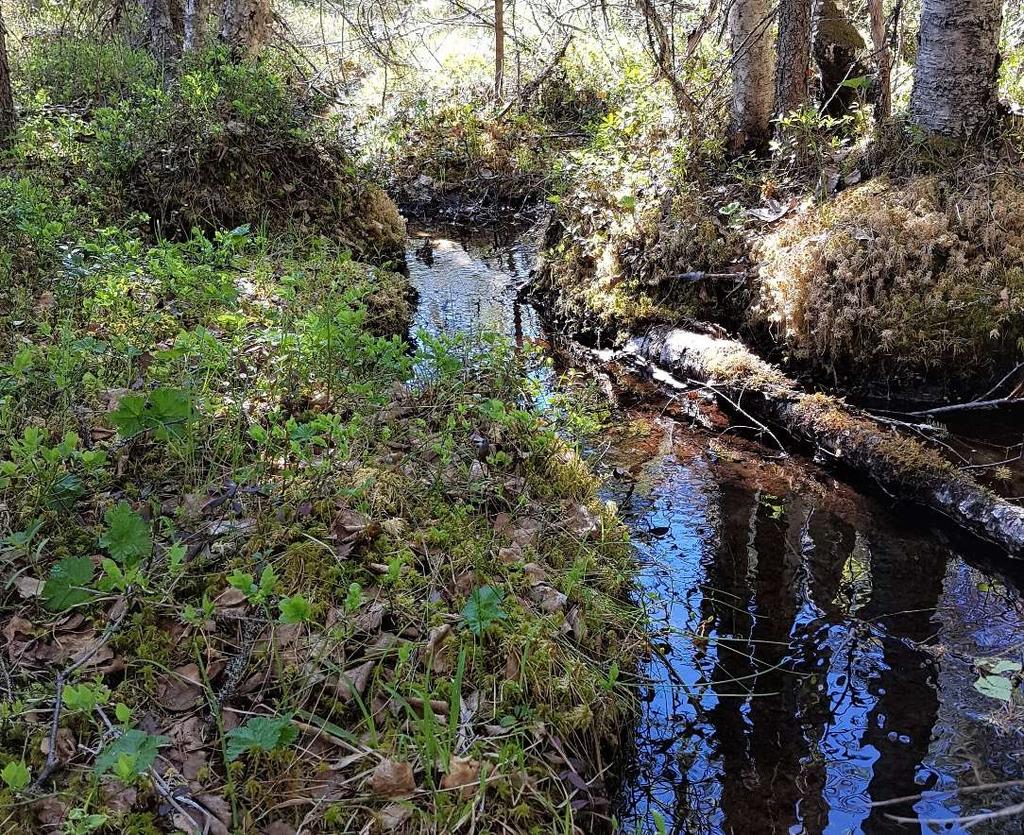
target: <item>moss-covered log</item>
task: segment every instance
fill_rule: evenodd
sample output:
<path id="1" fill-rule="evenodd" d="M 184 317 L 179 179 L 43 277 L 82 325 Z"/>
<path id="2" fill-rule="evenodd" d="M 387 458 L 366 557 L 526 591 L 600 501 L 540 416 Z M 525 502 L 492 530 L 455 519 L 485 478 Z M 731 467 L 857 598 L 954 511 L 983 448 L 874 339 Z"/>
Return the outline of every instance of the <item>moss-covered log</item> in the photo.
<path id="1" fill-rule="evenodd" d="M 1013 556 L 1024 557 L 1024 509 L 988 491 L 933 450 L 891 428 L 882 425 L 833 397 L 803 392 L 797 384 L 736 341 L 667 326 L 653 328 L 644 336 L 630 339 L 625 349 L 677 375 L 706 383 L 753 416 L 780 427 L 796 440 L 808 443 L 837 463 L 870 478 L 889 494 L 943 514 L 964 529 L 1003 548 Z"/>

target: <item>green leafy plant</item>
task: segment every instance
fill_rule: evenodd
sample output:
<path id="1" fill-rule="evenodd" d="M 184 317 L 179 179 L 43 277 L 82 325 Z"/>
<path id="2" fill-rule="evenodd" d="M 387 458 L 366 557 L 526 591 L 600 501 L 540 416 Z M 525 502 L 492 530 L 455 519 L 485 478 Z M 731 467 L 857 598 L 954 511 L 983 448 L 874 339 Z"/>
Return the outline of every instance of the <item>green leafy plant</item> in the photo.
<path id="1" fill-rule="evenodd" d="M 69 557 L 61 560 L 51 569 L 50 575 L 44 585 L 41 595 L 44 607 L 50 611 L 61 612 L 92 599 L 93 593 L 88 587 L 94 576 L 94 565 L 88 557 Z"/>
<path id="2" fill-rule="evenodd" d="M 268 752 L 282 749 L 290 745 L 298 737 L 298 731 L 292 723 L 292 715 L 288 714 L 277 718 L 261 717 L 253 717 L 240 726 L 226 733 L 226 754 L 228 762 L 233 762 L 244 754 L 254 751 Z"/>
<path id="3" fill-rule="evenodd" d="M 69 710 L 90 714 L 97 706 L 107 704 L 110 696 L 110 690 L 104 684 L 83 682 L 77 685 L 66 685 L 63 692 L 64 703 Z"/>
<path id="4" fill-rule="evenodd" d="M 280 622 L 284 624 L 306 623 L 310 621 L 312 617 L 312 609 L 310 603 L 303 597 L 299 595 L 287 597 L 281 599 L 278 604 L 280 615 Z"/>
<path id="5" fill-rule="evenodd" d="M 129 729 L 105 746 L 96 757 L 95 771 L 98 776 L 112 772 L 124 782 L 129 783 L 148 770 L 153 764 L 160 748 L 168 744 L 170 740 L 166 736 L 152 735 L 138 729 Z"/>
<path id="6" fill-rule="evenodd" d="M 152 538 L 149 526 L 141 516 L 125 501 L 121 501 L 115 506 L 107 510 L 104 516 L 108 528 L 100 540 L 100 544 L 107 549 L 113 559 L 126 566 L 133 566 L 150 555 L 152 548 Z"/>
<path id="7" fill-rule="evenodd" d="M 27 788 L 30 782 L 31 775 L 29 770 L 25 763 L 20 761 L 10 761 L 0 772 L 0 777 L 3 781 L 12 791 L 19 792 Z"/>
<path id="8" fill-rule="evenodd" d="M 258 605 L 265 603 L 276 590 L 278 577 L 272 565 L 267 565 L 261 573 L 258 585 L 251 574 L 237 570 L 228 576 L 227 581 L 233 587 L 243 592 L 250 601 Z"/>
<path id="9" fill-rule="evenodd" d="M 501 591 L 490 586 L 483 586 L 474 590 L 462 611 L 462 616 L 467 626 L 474 635 L 480 636 L 493 624 L 506 618 L 507 614 L 502 607 L 503 595 Z"/>
<path id="10" fill-rule="evenodd" d="M 181 437 L 195 418 L 195 412 L 188 392 L 178 389 L 163 387 L 154 390 L 148 398 L 141 395 L 127 395 L 122 398 L 116 410 L 109 415 L 111 421 L 123 437 L 133 437 L 150 430 L 158 440 L 167 440 L 173 437 Z"/>

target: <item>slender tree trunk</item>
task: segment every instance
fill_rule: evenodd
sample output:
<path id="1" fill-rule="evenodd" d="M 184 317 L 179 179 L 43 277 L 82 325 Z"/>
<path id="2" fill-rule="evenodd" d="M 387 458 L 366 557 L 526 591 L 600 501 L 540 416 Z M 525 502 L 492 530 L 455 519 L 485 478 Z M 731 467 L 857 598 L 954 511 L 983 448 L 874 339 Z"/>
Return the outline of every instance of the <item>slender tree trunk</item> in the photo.
<path id="1" fill-rule="evenodd" d="M 882 0 L 868 0 L 868 7 L 872 42 L 875 53 L 876 83 L 875 116 L 879 121 L 891 115 L 892 102 L 891 97 L 891 58 L 886 35 L 886 29 L 882 4 Z"/>
<path id="2" fill-rule="evenodd" d="M 773 98 L 773 67 L 772 44 L 769 33 L 771 26 L 771 3 L 766 0 L 735 0 L 730 7 L 728 23 L 733 61 L 732 101 L 728 145 L 733 154 L 763 148 L 769 140 Z"/>
<path id="3" fill-rule="evenodd" d="M 205 45 L 210 9 L 210 0 L 186 0 L 184 27 L 184 52 L 189 53 L 201 50 Z"/>
<path id="4" fill-rule="evenodd" d="M 145 17 L 149 51 L 160 64 L 165 64 L 180 56 L 180 50 L 174 28 L 169 0 L 140 0 Z"/>
<path id="5" fill-rule="evenodd" d="M 495 42 L 494 87 L 494 95 L 496 100 L 500 100 L 503 94 L 505 65 L 505 37 L 504 14 L 504 0 L 495 0 L 494 8 L 495 22 L 494 26 Z"/>
<path id="6" fill-rule="evenodd" d="M 821 97 L 824 111 L 829 115 L 837 118 L 848 114 L 858 99 L 857 90 L 842 85 L 844 81 L 865 75 L 868 70 L 860 62 L 857 56 L 865 50 L 865 42 L 857 29 L 837 7 L 835 0 L 818 0 L 816 4 L 813 43 L 813 52 L 821 80 Z"/>
<path id="7" fill-rule="evenodd" d="M 6 32 L 2 12 L 2 5 L 0 5 L 0 147 L 7 146 L 15 126 L 15 112 L 6 43 Z"/>
<path id="8" fill-rule="evenodd" d="M 780 0 L 778 11 L 777 61 L 775 79 L 775 115 L 782 116 L 801 107 L 808 101 L 812 33 L 813 0 Z"/>
<path id="9" fill-rule="evenodd" d="M 919 35 L 919 45 L 910 110 L 912 120 L 928 134 L 962 138 L 975 132 L 995 117 L 997 112 L 997 74 L 999 58 L 998 44 L 1002 20 L 1002 0 L 924 0 Z"/>
<path id="10" fill-rule="evenodd" d="M 221 41 L 229 45 L 236 56 L 250 56 L 258 53 L 268 40 L 271 15 L 270 0 L 223 0 L 220 31 L 219 36 Z"/>

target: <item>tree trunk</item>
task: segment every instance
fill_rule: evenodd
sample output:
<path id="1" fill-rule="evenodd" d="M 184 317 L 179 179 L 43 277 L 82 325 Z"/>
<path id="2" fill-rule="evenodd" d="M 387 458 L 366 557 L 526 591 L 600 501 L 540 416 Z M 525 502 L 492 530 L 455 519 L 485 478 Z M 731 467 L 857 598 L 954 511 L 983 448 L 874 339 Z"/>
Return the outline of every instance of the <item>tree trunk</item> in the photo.
<path id="1" fill-rule="evenodd" d="M 812 30 L 813 0 L 780 0 L 778 12 L 777 59 L 775 82 L 775 115 L 780 116 L 801 108 L 808 101 Z"/>
<path id="2" fill-rule="evenodd" d="M 921 18 L 918 53 L 910 109 L 912 121 L 928 134 L 952 137 L 964 137 L 975 132 L 994 119 L 997 113 L 997 74 L 999 58 L 998 46 L 1002 19 L 1002 0 L 924 0 Z"/>
<path id="3" fill-rule="evenodd" d="M 505 66 L 505 37 L 504 14 L 504 0 L 495 0 L 494 7 L 495 25 L 494 23 L 495 46 L 494 81 L 494 95 L 496 101 L 500 101 L 503 94 Z"/>
<path id="4" fill-rule="evenodd" d="M 7 146 L 15 126 L 15 112 L 6 43 L 6 32 L 3 19 L 2 6 L 0 4 L 0 147 Z"/>
<path id="5" fill-rule="evenodd" d="M 837 118 L 847 115 L 858 100 L 857 90 L 843 85 L 846 80 L 866 75 L 867 69 L 859 62 L 858 55 L 865 49 L 865 43 L 858 30 L 837 7 L 835 0 L 818 0 L 815 16 L 815 29 L 813 39 L 813 51 L 821 81 L 821 97 L 824 111 L 830 116 Z"/>
<path id="6" fill-rule="evenodd" d="M 173 23 L 169 0 L 139 0 L 144 11 L 148 47 L 151 54 L 161 64 L 166 64 L 180 56 L 180 51 Z"/>
<path id="7" fill-rule="evenodd" d="M 769 33 L 771 25 L 771 4 L 766 0 L 735 0 L 730 7 L 728 22 L 733 63 L 732 101 L 728 142 L 730 151 L 736 154 L 763 148 L 769 140 L 773 98 L 773 80 L 772 45 Z"/>
<path id="8" fill-rule="evenodd" d="M 882 0 L 868 0 L 868 6 L 872 43 L 875 51 L 876 79 L 875 113 L 877 122 L 891 115 L 891 58 L 886 35 L 886 29 L 882 5 Z"/>
<path id="9" fill-rule="evenodd" d="M 224 0 L 221 13 L 220 39 L 230 47 L 234 56 L 247 57 L 257 54 L 268 40 L 271 15 L 270 0 Z"/>
<path id="10" fill-rule="evenodd" d="M 184 52 L 189 53 L 201 50 L 205 47 L 210 10 L 210 0 L 186 0 L 184 26 Z"/>
<path id="11" fill-rule="evenodd" d="M 726 407 L 783 428 L 790 436 L 813 447 L 827 458 L 875 481 L 885 492 L 942 514 L 967 531 L 999 546 L 1015 556 L 1024 556 L 1024 508 L 991 493 L 926 446 L 851 409 L 838 399 L 802 392 L 794 382 L 736 341 L 666 326 L 653 328 L 647 336 L 630 339 L 626 349 L 679 377 L 709 384 L 726 403 Z"/>

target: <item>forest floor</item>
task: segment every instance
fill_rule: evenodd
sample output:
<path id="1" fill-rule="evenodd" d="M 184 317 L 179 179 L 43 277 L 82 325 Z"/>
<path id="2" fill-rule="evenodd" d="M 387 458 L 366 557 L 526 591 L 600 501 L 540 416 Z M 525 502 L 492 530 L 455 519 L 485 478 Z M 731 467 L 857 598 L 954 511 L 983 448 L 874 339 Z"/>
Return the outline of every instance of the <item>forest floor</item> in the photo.
<path id="1" fill-rule="evenodd" d="M 303 136 L 291 123 L 263 133 L 284 94 L 272 76 L 215 64 L 195 70 L 197 79 L 214 78 L 219 100 L 172 100 L 158 119 L 132 99 L 82 115 L 46 104 L 31 111 L 0 169 L 0 357 L 0 521 L 3 564 L 0 832 L 293 832 L 306 821 L 325 831 L 453 831 L 471 820 L 520 832 L 608 820 L 605 763 L 634 707 L 626 677 L 645 645 L 646 620 L 631 599 L 632 555 L 614 509 L 596 501 L 597 483 L 552 416 L 538 413 L 522 357 L 502 340 L 408 339 L 408 279 L 392 270 L 397 215 L 390 201 L 332 162 L 326 189 L 344 188 L 363 209 L 352 219 L 315 204 L 324 146 L 311 144 L 247 193 L 232 179 L 189 178 L 182 166 L 230 165 Z M 202 186 L 207 211 L 227 222 L 248 205 L 294 193 L 294 168 L 319 159 L 303 193 L 263 226 L 181 233 L 182 218 Z M 188 158 L 161 165 L 150 154 L 183 125 L 210 131 Z M 153 235 L 154 215 L 179 229 L 172 238 Z M 164 189 L 159 178 L 169 171 L 185 184 Z"/>

